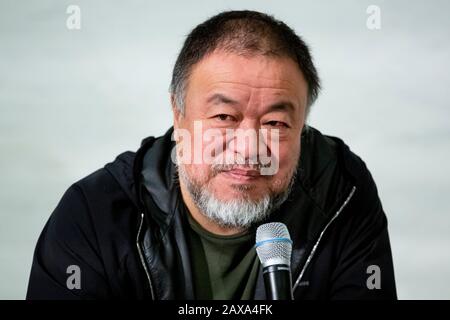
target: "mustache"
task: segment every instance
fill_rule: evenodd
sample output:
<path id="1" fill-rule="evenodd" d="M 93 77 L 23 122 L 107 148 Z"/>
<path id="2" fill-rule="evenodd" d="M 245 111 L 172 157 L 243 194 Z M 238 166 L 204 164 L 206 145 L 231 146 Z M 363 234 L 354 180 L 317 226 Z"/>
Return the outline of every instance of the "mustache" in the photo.
<path id="1" fill-rule="evenodd" d="M 220 172 L 234 170 L 234 169 L 249 170 L 259 171 L 263 168 L 271 167 L 269 166 L 272 164 L 263 164 L 259 163 L 255 164 L 245 163 L 235 163 L 233 164 L 213 164 L 211 167 L 212 172 L 214 176 L 220 173 Z"/>

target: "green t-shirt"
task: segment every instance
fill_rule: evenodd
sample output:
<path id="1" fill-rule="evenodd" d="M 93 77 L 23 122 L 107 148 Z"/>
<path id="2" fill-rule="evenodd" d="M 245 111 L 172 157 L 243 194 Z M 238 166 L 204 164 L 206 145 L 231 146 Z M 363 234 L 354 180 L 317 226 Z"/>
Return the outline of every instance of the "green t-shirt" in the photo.
<path id="1" fill-rule="evenodd" d="M 190 226 L 188 234 L 188 238 L 192 263 L 195 295 L 196 299 L 200 299 L 247 300 L 252 299 L 260 264 L 254 247 L 255 235 L 254 230 L 230 236 L 223 236 L 214 234 L 206 230 L 193 219 L 187 209 L 186 212 Z"/>

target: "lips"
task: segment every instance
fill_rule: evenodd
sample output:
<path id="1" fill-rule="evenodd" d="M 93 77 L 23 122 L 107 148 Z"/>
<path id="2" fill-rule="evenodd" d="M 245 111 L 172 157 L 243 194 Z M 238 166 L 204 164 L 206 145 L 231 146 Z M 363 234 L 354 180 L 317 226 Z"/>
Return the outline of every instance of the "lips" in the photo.
<path id="1" fill-rule="evenodd" d="M 259 171 L 257 170 L 246 169 L 234 168 L 234 169 L 223 171 L 222 173 L 227 176 L 236 180 L 243 181 L 249 181 L 254 180 L 260 177 L 261 176 Z"/>
<path id="2" fill-rule="evenodd" d="M 255 177 L 260 176 L 260 174 L 258 170 L 242 169 L 235 168 L 228 171 L 226 171 L 232 174 L 238 175 Z"/>

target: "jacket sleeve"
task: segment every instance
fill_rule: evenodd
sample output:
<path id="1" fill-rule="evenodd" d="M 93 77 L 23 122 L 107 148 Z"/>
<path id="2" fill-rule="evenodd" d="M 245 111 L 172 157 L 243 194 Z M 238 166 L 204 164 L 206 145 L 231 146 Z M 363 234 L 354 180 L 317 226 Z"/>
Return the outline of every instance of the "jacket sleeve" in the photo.
<path id="1" fill-rule="evenodd" d="M 342 218 L 340 232 L 343 237 L 341 248 L 337 263 L 331 278 L 331 299 L 397 299 L 393 264 L 388 229 L 387 219 L 380 201 L 375 183 L 369 171 L 363 162 L 363 174 L 354 196 L 355 196 L 350 215 Z"/>
<path id="2" fill-rule="evenodd" d="M 33 259 L 26 299 L 100 299 L 107 298 L 110 292 L 102 263 L 101 255 L 87 204 L 80 188 L 75 183 L 65 193 L 43 229 L 36 246 Z"/>

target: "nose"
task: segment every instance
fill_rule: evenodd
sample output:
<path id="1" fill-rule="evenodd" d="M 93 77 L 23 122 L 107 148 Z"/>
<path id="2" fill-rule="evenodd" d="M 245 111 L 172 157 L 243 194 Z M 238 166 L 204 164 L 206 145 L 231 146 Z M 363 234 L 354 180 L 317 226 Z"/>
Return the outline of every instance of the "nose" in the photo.
<path id="1" fill-rule="evenodd" d="M 259 125 L 256 121 L 252 120 L 247 120 L 240 123 L 239 127 L 233 129 L 233 136 L 227 136 L 227 148 L 234 157 L 235 163 L 249 165 L 255 165 L 259 163 L 259 155 L 264 144 L 262 140 L 259 136 Z M 262 142 L 262 146 L 260 145 Z"/>

